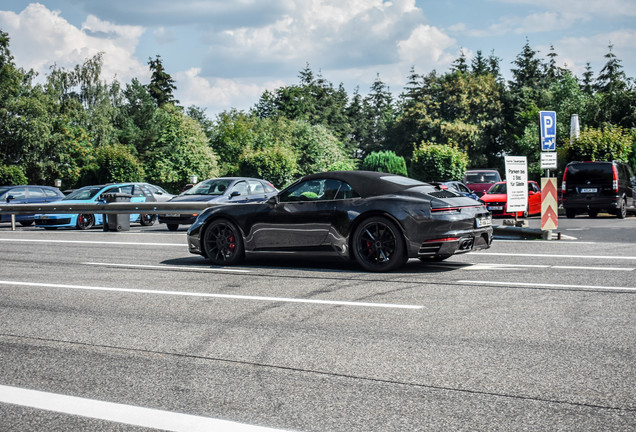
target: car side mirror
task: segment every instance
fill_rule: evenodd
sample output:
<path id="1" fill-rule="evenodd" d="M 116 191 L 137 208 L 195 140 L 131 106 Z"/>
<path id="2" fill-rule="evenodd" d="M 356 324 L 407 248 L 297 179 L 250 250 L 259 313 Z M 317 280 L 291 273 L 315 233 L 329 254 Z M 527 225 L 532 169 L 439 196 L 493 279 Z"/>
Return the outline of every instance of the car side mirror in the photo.
<path id="1" fill-rule="evenodd" d="M 242 194 L 238 191 L 233 191 L 230 195 L 230 197 L 236 197 L 241 195 Z"/>
<path id="2" fill-rule="evenodd" d="M 10 202 L 10 201 L 15 199 L 16 198 L 12 195 L 8 195 L 6 198 L 6 201 L 7 203 Z"/>
<path id="3" fill-rule="evenodd" d="M 530 196 L 534 195 L 536 192 L 534 191 L 529 191 L 528 194 Z"/>
<path id="4" fill-rule="evenodd" d="M 278 195 L 275 195 L 271 197 L 266 201 L 268 205 L 272 206 L 276 206 L 279 202 L 279 198 Z"/>

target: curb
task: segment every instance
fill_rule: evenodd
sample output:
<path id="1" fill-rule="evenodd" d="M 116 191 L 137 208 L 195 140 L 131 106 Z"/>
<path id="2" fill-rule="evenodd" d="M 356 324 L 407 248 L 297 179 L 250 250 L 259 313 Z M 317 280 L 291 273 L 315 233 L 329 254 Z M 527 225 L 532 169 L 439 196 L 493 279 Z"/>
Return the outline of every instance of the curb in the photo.
<path id="1" fill-rule="evenodd" d="M 493 226 L 493 235 L 497 237 L 509 238 L 514 237 L 514 238 L 529 239 L 535 239 L 552 240 L 552 230 L 545 230 L 530 228 L 523 227 L 505 226 Z"/>

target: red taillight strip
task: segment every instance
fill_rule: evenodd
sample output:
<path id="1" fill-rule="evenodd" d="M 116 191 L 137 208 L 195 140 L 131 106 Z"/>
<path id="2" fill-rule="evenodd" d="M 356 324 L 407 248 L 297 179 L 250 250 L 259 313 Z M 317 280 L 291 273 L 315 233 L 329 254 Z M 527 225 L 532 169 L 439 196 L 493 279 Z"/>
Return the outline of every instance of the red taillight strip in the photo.
<path id="1" fill-rule="evenodd" d="M 612 164 L 613 170 L 613 186 L 615 193 L 618 193 L 619 188 L 618 185 L 618 174 L 616 165 Z"/>
<path id="2" fill-rule="evenodd" d="M 451 212 L 455 211 L 456 212 L 460 211 L 460 208 L 458 207 L 447 207 L 443 208 L 431 208 L 432 213 L 433 212 L 437 212 L 444 211 Z"/>
<path id="3" fill-rule="evenodd" d="M 439 242 L 456 241 L 460 239 L 456 237 L 447 237 L 449 238 L 444 238 L 427 240 L 426 239 L 425 243 L 432 242 Z"/>

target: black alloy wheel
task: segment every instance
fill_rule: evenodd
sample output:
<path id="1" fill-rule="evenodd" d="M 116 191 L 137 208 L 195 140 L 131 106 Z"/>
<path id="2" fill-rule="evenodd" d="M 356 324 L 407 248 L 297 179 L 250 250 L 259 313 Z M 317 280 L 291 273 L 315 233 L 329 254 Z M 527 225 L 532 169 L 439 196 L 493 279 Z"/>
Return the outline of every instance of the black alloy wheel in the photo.
<path id="1" fill-rule="evenodd" d="M 366 270 L 376 272 L 383 272 L 393 270 L 405 264 L 408 258 L 405 252 L 405 242 L 401 232 L 395 223 L 383 217 L 373 217 L 364 221 L 356 228 L 353 238 L 353 254 L 357 262 Z"/>
<path id="2" fill-rule="evenodd" d="M 95 219 L 94 215 L 90 214 L 79 214 L 77 218 L 77 224 L 76 222 L 77 229 L 83 230 L 87 230 L 93 227 L 95 223 Z M 104 223 L 106 222 L 105 220 Z"/>
<path id="3" fill-rule="evenodd" d="M 627 214 L 627 208 L 626 201 L 625 199 L 621 199 L 619 206 L 617 210 L 617 216 L 619 219 L 623 219 L 626 218 Z"/>
<path id="4" fill-rule="evenodd" d="M 223 219 L 219 219 L 212 222 L 205 230 L 203 236 L 204 240 L 203 243 L 204 251 L 210 262 L 216 265 L 233 265 L 241 261 L 244 255 L 244 247 L 239 229 L 230 221 Z"/>
<path id="5" fill-rule="evenodd" d="M 156 218 L 155 215 L 147 214 L 141 214 L 140 217 L 140 222 L 142 226 L 152 226 L 154 223 Z"/>

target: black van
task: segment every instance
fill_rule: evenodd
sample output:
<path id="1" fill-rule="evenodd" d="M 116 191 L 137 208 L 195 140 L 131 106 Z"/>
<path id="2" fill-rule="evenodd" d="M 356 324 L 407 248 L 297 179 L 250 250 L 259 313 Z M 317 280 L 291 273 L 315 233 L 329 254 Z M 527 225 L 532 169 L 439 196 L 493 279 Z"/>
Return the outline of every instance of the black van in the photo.
<path id="1" fill-rule="evenodd" d="M 577 213 L 587 212 L 590 218 L 595 218 L 600 211 L 605 211 L 615 214 L 619 218 L 625 218 L 628 211 L 636 213 L 636 179 L 629 165 L 618 161 L 611 162 L 572 162 L 567 165 L 564 172 L 562 186 L 562 203 L 568 218 L 574 218 Z"/>

